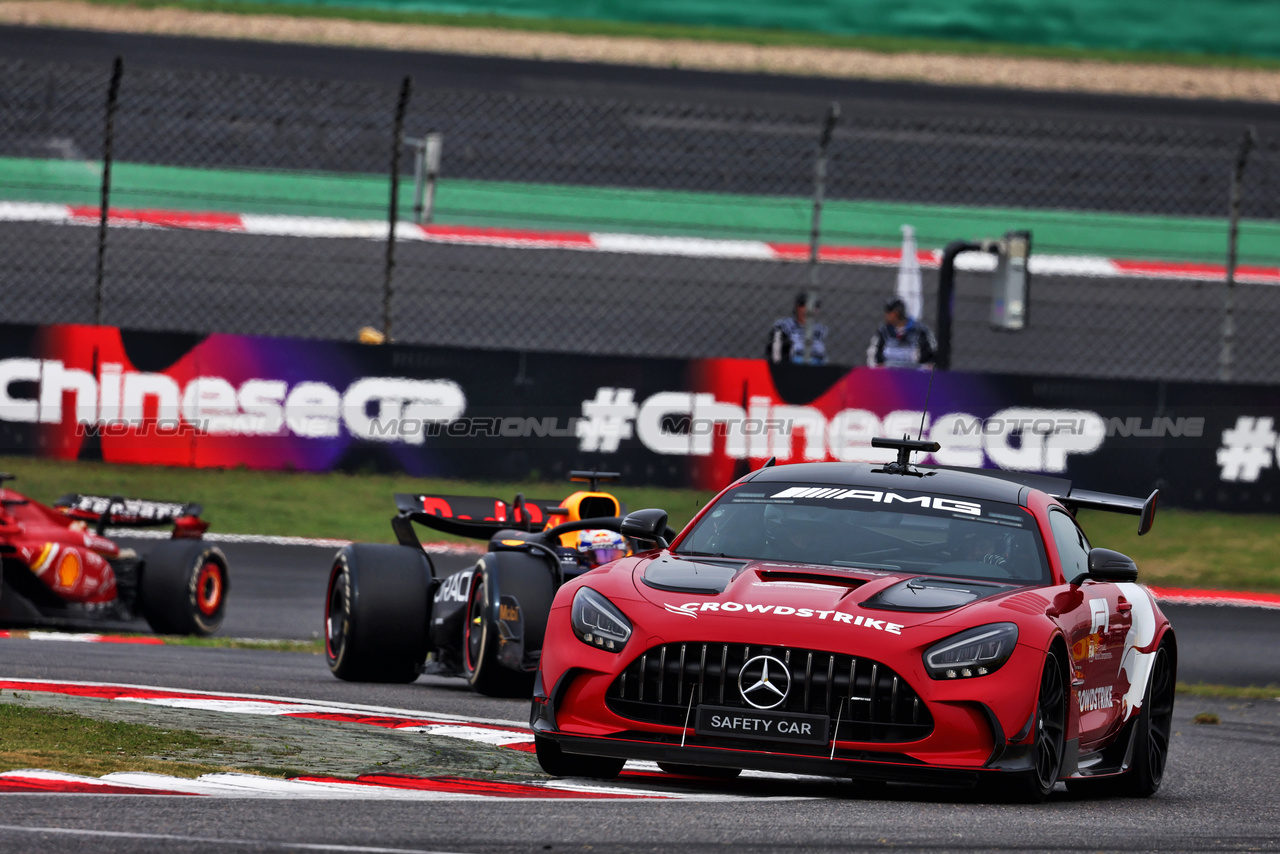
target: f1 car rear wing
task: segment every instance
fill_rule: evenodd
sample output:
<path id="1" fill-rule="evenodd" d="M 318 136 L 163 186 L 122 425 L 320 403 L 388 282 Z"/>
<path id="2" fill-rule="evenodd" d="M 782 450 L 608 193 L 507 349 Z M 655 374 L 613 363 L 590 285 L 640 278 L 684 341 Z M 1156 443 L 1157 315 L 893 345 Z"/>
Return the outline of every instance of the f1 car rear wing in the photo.
<path id="1" fill-rule="evenodd" d="M 208 528 L 208 523 L 199 518 L 204 509 L 199 503 L 183 503 L 127 498 L 123 496 L 103 496 L 80 494 L 65 494 L 54 501 L 54 507 L 71 518 L 95 524 L 97 533 L 102 535 L 108 525 L 140 528 L 174 525 L 174 538 L 200 538 Z"/>
<path id="2" fill-rule="evenodd" d="M 564 512 L 557 500 L 524 499 L 521 494 L 509 505 L 500 499 L 474 496 L 431 495 L 396 493 L 394 497 L 399 516 L 446 533 L 477 539 L 487 540 L 500 530 L 542 531 L 550 517 Z"/>
<path id="3" fill-rule="evenodd" d="M 1159 496 L 1159 489 L 1155 489 L 1146 499 L 1141 498 L 1074 488 L 1070 480 L 1035 474 L 980 468 L 948 466 L 922 466 L 921 468 L 936 468 L 967 472 L 1002 479 L 1045 492 L 1060 502 L 1074 513 L 1080 509 L 1088 509 L 1127 514 L 1140 516 L 1138 535 L 1144 535 L 1152 529 Z"/>

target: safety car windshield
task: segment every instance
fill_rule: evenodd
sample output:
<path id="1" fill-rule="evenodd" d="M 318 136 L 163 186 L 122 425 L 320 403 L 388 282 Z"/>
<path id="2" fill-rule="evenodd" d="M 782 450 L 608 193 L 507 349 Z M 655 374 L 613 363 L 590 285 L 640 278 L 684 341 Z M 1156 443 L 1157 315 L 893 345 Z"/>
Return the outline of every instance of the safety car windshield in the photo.
<path id="1" fill-rule="evenodd" d="M 1024 583 L 1046 583 L 1050 577 L 1042 543 L 1031 514 L 1023 508 L 1003 503 L 938 495 L 920 491 L 838 487 L 826 484 L 747 483 L 727 493 L 701 518 L 676 551 L 683 554 L 758 559 Z"/>

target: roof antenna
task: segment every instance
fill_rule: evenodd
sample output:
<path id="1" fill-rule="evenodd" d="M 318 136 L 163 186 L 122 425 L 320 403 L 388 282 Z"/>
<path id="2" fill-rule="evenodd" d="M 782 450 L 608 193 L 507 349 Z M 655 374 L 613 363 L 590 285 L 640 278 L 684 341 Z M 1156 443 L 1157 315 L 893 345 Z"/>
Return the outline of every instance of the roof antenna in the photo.
<path id="1" fill-rule="evenodd" d="M 931 394 L 932 383 L 934 376 L 935 366 L 931 364 L 929 379 L 920 426 L 917 437 L 918 442 L 922 437 L 923 429 L 927 415 L 928 407 Z"/>
<path id="2" fill-rule="evenodd" d="M 871 441 L 872 448 L 892 448 L 898 452 L 897 460 L 872 471 L 878 473 L 908 475 L 923 477 L 933 472 L 922 472 L 910 467 L 912 452 L 934 453 L 942 449 L 937 441 L 925 442 L 921 441 L 931 395 L 934 369 L 931 365 L 930 376 L 920 426 L 916 440 L 909 439 L 909 434 L 905 434 L 901 440 L 873 437 Z"/>

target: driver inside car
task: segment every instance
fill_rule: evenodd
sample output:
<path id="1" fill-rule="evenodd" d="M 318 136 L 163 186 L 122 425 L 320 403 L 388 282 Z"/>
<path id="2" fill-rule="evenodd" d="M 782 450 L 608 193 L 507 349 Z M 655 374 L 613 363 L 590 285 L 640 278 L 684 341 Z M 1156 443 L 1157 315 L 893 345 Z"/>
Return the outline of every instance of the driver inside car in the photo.
<path id="1" fill-rule="evenodd" d="M 953 535 L 953 541 L 950 545 L 950 550 L 953 560 L 979 562 L 1003 568 L 1011 557 L 1011 545 L 1009 535 L 1003 531 L 986 529 L 975 524 L 952 527 L 960 531 Z"/>
<path id="2" fill-rule="evenodd" d="M 603 529 L 582 530 L 578 535 L 577 550 L 579 562 L 589 568 L 594 568 L 625 556 L 631 553 L 627 540 L 619 533 Z"/>

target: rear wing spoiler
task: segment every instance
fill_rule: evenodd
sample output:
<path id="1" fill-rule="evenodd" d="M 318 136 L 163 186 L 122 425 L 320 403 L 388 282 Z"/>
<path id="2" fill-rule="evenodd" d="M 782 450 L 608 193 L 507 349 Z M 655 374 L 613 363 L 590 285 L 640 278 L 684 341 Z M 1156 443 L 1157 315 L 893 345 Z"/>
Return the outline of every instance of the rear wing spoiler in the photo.
<path id="1" fill-rule="evenodd" d="M 1043 475 L 981 468 L 949 466 L 921 466 L 921 468 L 934 468 L 966 472 L 1001 479 L 1045 492 L 1060 502 L 1074 513 L 1080 509 L 1087 509 L 1121 513 L 1140 516 L 1138 535 L 1144 535 L 1150 531 L 1153 525 L 1159 497 L 1159 489 L 1155 489 L 1146 499 L 1074 488 L 1070 480 Z"/>
<path id="2" fill-rule="evenodd" d="M 95 524 L 97 533 L 103 535 L 108 525 L 131 528 L 159 527 L 173 525 L 175 538 L 199 538 L 208 529 L 208 524 L 199 518 L 203 510 L 202 504 L 127 498 L 123 496 L 106 496 L 82 494 L 65 494 L 54 501 L 53 506 L 72 519 Z"/>
<path id="3" fill-rule="evenodd" d="M 399 520 L 411 521 L 446 533 L 475 539 L 488 540 L 500 530 L 515 530 L 538 532 L 544 529 L 549 519 L 564 512 L 559 501 L 531 499 L 526 500 L 520 495 L 510 504 L 500 499 L 474 496 L 433 495 L 396 493 L 394 499 L 399 514 L 392 522 L 400 538 Z"/>
<path id="4" fill-rule="evenodd" d="M 1053 495 L 1073 512 L 1079 509 L 1092 509 L 1140 516 L 1138 535 L 1144 535 L 1150 531 L 1153 525 L 1159 497 L 1159 489 L 1155 489 L 1146 499 L 1099 492 L 1089 490 L 1071 489 L 1066 496 Z"/>

